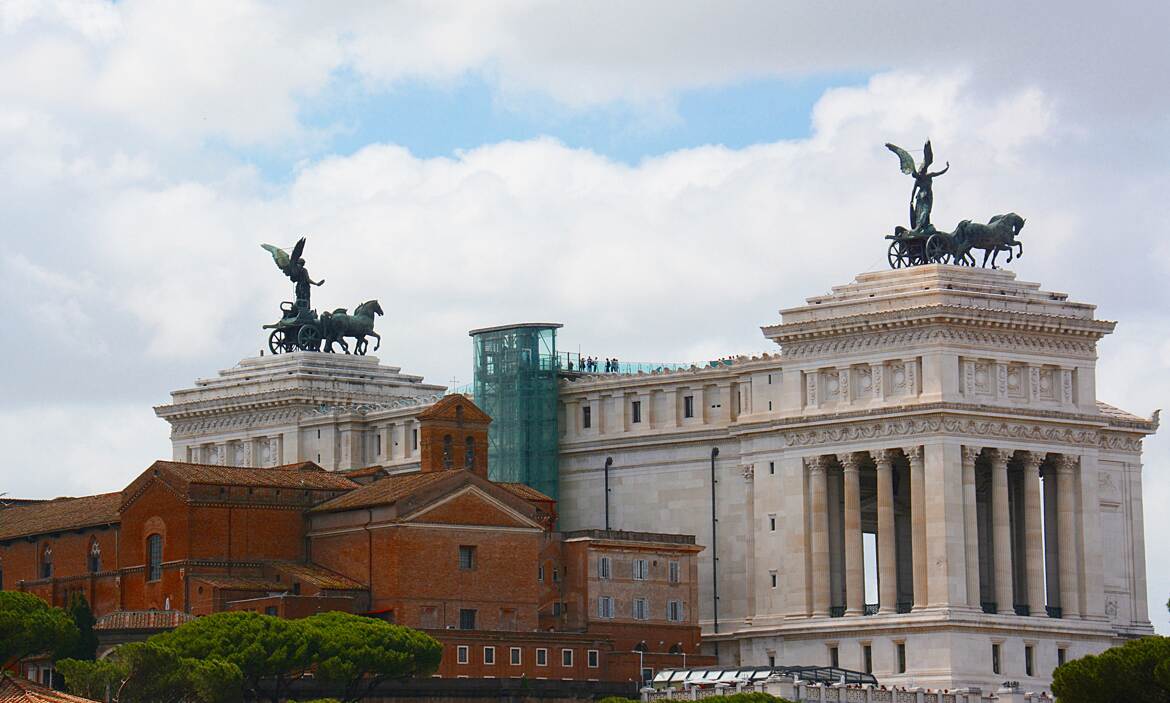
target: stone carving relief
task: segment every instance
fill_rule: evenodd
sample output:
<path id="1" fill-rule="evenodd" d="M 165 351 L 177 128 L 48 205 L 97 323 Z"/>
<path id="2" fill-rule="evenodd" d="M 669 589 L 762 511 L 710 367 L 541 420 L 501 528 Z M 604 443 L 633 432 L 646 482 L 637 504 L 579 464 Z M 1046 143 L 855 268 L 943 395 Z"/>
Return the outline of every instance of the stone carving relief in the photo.
<path id="1" fill-rule="evenodd" d="M 1019 365 L 1009 365 L 1006 369 L 1006 383 L 1007 397 L 1018 398 L 1024 398 L 1024 393 L 1023 370 Z"/>
<path id="2" fill-rule="evenodd" d="M 817 383 L 820 374 L 816 372 L 809 372 L 804 374 L 806 382 L 806 405 L 812 407 L 816 407 L 819 401 Z"/>
<path id="3" fill-rule="evenodd" d="M 873 375 L 871 367 L 863 367 L 858 370 L 857 388 L 859 397 L 865 397 L 873 395 Z"/>
<path id="4" fill-rule="evenodd" d="M 972 437 L 985 437 L 1050 442 L 1062 444 L 1096 446 L 1100 440 L 1097 431 L 1045 426 L 1019 422 L 990 421 L 986 420 L 936 417 L 924 418 L 895 419 L 833 427 L 784 432 L 785 442 L 791 447 L 803 447 L 866 440 L 875 440 L 943 432 Z"/>
<path id="5" fill-rule="evenodd" d="M 992 394 L 991 377 L 992 373 L 991 368 L 991 364 L 987 362 L 975 362 L 973 374 L 974 382 L 973 386 L 976 393 L 981 394 L 988 395 Z"/>
<path id="6" fill-rule="evenodd" d="M 1119 598 L 1115 595 L 1107 595 L 1106 597 L 1104 610 L 1106 615 L 1111 621 L 1115 621 L 1118 619 L 1119 611 Z"/>
<path id="7" fill-rule="evenodd" d="M 894 394 L 907 394 L 907 372 L 906 365 L 901 362 L 895 362 L 891 367 L 892 390 Z"/>
<path id="8" fill-rule="evenodd" d="M 840 337 L 829 339 L 788 342 L 782 342 L 782 359 L 793 359 L 830 356 L 874 349 L 894 349 L 932 342 L 956 342 L 996 348 L 1010 348 L 1091 359 L 1095 356 L 1095 344 L 1091 342 L 1052 336 L 987 332 L 962 329 L 936 327 L 911 331 Z"/>
<path id="9" fill-rule="evenodd" d="M 839 395 L 838 399 L 842 402 L 848 402 L 852 399 L 850 386 L 851 368 L 839 369 L 838 375 Z"/>
<path id="10" fill-rule="evenodd" d="M 996 384 L 998 397 L 1003 398 L 1007 398 L 1008 388 L 1008 381 L 1007 364 L 1000 363 L 996 365 Z"/>
<path id="11" fill-rule="evenodd" d="M 841 387 L 839 375 L 836 371 L 824 373 L 823 383 L 824 391 L 824 397 L 826 401 L 837 400 L 840 396 Z"/>
<path id="12" fill-rule="evenodd" d="M 754 479 L 754 473 L 755 467 L 754 463 L 740 465 L 741 471 L 744 479 L 750 481 Z"/>

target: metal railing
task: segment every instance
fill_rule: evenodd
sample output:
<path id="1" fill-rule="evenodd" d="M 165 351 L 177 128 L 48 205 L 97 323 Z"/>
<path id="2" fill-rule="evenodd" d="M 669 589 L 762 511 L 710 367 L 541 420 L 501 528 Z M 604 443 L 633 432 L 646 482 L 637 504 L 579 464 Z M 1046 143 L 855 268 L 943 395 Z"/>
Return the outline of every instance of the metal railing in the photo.
<path id="1" fill-rule="evenodd" d="M 1030 616 L 1030 606 L 1026 604 L 1014 604 L 1014 611 L 1017 616 Z"/>
<path id="2" fill-rule="evenodd" d="M 831 606 L 829 610 L 829 616 L 836 618 L 845 616 L 846 606 Z"/>
<path id="3" fill-rule="evenodd" d="M 875 603 L 871 604 L 867 603 L 864 607 L 864 615 L 868 616 L 877 614 L 879 611 L 879 604 Z"/>
<path id="4" fill-rule="evenodd" d="M 985 614 L 996 614 L 998 611 L 997 607 L 997 603 L 993 601 L 983 601 L 981 603 L 982 609 Z"/>
<path id="5" fill-rule="evenodd" d="M 1058 619 L 1062 618 L 1062 608 L 1058 606 L 1046 606 L 1046 612 L 1048 617 Z"/>

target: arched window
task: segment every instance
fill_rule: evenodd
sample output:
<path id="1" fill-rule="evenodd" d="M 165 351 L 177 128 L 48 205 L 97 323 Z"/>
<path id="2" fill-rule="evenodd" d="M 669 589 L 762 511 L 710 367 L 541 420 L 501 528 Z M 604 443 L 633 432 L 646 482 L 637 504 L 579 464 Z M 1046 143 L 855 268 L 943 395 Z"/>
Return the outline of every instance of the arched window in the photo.
<path id="1" fill-rule="evenodd" d="M 52 578 L 52 549 L 50 545 L 46 545 L 43 549 L 41 563 L 41 578 Z"/>
<path id="2" fill-rule="evenodd" d="M 158 534 L 152 534 L 147 539 L 147 560 L 146 569 L 148 581 L 157 581 L 161 579 L 162 549 L 162 537 Z"/>
<path id="3" fill-rule="evenodd" d="M 465 440 L 465 445 L 464 468 L 469 470 L 473 469 L 475 460 L 475 452 L 474 437 L 468 436 Z"/>
<path id="4" fill-rule="evenodd" d="M 453 468 L 453 458 L 452 454 L 453 448 L 453 441 L 452 436 L 448 434 L 443 437 L 443 468 L 448 469 Z"/>
<path id="5" fill-rule="evenodd" d="M 647 645 L 645 641 L 641 641 L 634 647 L 634 651 L 643 652 L 648 652 L 649 650 Z"/>
<path id="6" fill-rule="evenodd" d="M 88 565 L 90 573 L 96 573 L 101 571 L 101 548 L 99 543 L 95 537 L 91 542 L 91 544 L 88 556 Z"/>

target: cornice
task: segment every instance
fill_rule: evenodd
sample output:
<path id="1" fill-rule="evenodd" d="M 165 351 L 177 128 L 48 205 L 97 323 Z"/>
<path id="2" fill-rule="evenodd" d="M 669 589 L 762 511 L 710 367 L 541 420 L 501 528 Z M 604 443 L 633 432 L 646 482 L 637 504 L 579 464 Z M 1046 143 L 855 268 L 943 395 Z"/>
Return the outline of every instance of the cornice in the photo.
<path id="1" fill-rule="evenodd" d="M 820 335 L 804 338 L 797 337 L 783 341 L 781 355 L 785 361 L 880 350 L 884 351 L 934 343 L 961 344 L 995 348 L 998 355 L 1007 349 L 1017 353 L 1046 353 L 1092 360 L 1096 358 L 1095 342 L 1081 337 L 1070 337 L 1065 335 L 1026 333 L 992 330 L 982 330 L 971 327 L 958 327 L 940 323 L 933 323 L 914 329 L 866 329 L 863 333 Z"/>

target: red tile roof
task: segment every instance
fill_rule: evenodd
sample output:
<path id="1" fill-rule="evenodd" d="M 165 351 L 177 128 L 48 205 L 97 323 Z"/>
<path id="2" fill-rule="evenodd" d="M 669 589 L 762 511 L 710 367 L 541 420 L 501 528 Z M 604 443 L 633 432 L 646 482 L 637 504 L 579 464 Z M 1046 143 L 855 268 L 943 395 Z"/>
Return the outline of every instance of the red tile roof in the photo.
<path id="1" fill-rule="evenodd" d="M 12 676 L 5 672 L 0 671 L 0 703 L 94 703 L 93 699 L 82 698 L 49 689 L 22 677 Z"/>
<path id="2" fill-rule="evenodd" d="M 274 580 L 256 577 L 219 574 L 191 574 L 190 578 L 207 584 L 215 588 L 229 590 L 258 591 L 265 591 L 282 592 L 289 589 L 284 585 Z"/>
<path id="3" fill-rule="evenodd" d="M 460 471 L 443 471 L 439 472 L 415 473 L 390 476 L 328 501 L 313 508 L 312 512 L 330 512 L 351 509 L 357 509 L 391 504 L 422 489 L 438 486 L 444 483 L 457 484 L 466 472 Z"/>
<path id="4" fill-rule="evenodd" d="M 145 611 L 118 611 L 99 617 L 94 624 L 94 629 L 103 631 L 118 630 L 162 630 L 173 629 L 196 618 L 192 615 L 181 611 L 171 610 L 147 610 Z"/>
<path id="5" fill-rule="evenodd" d="M 272 566 L 278 573 L 313 585 L 321 589 L 336 590 L 366 590 L 366 586 L 352 579 L 315 564 L 286 561 L 272 562 Z"/>
<path id="6" fill-rule="evenodd" d="M 259 468 L 196 464 L 160 460 L 153 463 L 144 475 L 149 475 L 153 472 L 169 482 L 182 484 L 184 488 L 191 484 L 285 488 L 326 489 L 351 489 L 357 487 L 355 483 L 339 474 L 328 472 L 310 461 L 270 468 Z"/>
<path id="7" fill-rule="evenodd" d="M 551 502 L 555 502 L 555 499 L 523 483 L 518 483 L 496 482 L 496 485 L 500 486 L 511 492 L 521 498 L 528 500 Z"/>
<path id="8" fill-rule="evenodd" d="M 0 512 L 0 540 L 117 523 L 120 519 L 118 513 L 122 498 L 121 493 L 107 493 L 76 498 L 60 498 L 45 502 L 9 508 Z"/>

